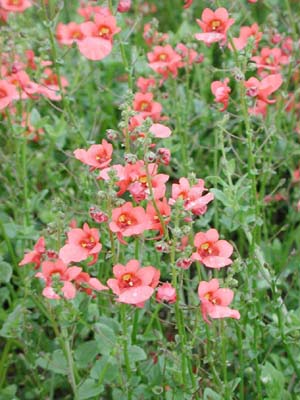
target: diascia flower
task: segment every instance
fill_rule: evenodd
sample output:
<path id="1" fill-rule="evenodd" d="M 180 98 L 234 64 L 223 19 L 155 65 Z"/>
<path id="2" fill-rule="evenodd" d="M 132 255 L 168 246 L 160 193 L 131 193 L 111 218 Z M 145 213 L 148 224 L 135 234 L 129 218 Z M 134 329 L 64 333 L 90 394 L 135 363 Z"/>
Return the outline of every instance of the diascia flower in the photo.
<path id="1" fill-rule="evenodd" d="M 79 51 L 87 58 L 91 60 L 100 60 L 107 56 L 112 50 L 113 36 L 119 32 L 120 28 L 116 24 L 116 20 L 114 16 L 110 15 L 95 14 L 94 18 L 94 22 L 88 21 L 81 24 L 81 28 L 85 36 L 82 40 L 78 41 L 77 43 Z"/>
<path id="2" fill-rule="evenodd" d="M 182 60 L 180 56 L 169 44 L 165 46 L 155 46 L 152 52 L 148 53 L 147 55 L 149 62 L 149 66 L 157 73 L 162 75 L 164 79 L 167 79 L 170 74 L 174 77 L 176 77 L 178 73 L 178 69 L 183 65 Z"/>
<path id="3" fill-rule="evenodd" d="M 156 299 L 158 302 L 162 302 L 164 301 L 171 304 L 176 302 L 176 298 L 177 298 L 176 294 L 176 290 L 170 283 L 166 282 L 157 288 Z"/>
<path id="4" fill-rule="evenodd" d="M 194 0 L 184 0 L 184 4 L 183 8 L 188 8 L 192 5 L 193 1 Z"/>
<path id="5" fill-rule="evenodd" d="M 2 8 L 6 11 L 13 12 L 23 12 L 28 8 L 32 6 L 32 2 L 29 0 L 0 0 L 0 8 Z"/>
<path id="6" fill-rule="evenodd" d="M 113 268 L 113 273 L 116 279 L 108 279 L 107 284 L 118 297 L 117 300 L 119 302 L 141 306 L 145 305 L 143 303 L 151 297 L 154 292 L 155 287 L 158 285 L 160 275 L 160 271 L 151 266 L 141 267 L 137 260 L 130 260 L 125 266 L 120 264 L 115 265 Z"/>
<path id="7" fill-rule="evenodd" d="M 255 43 L 255 48 L 257 48 L 258 44 L 260 41 L 262 37 L 262 32 L 259 31 L 259 27 L 257 23 L 255 23 L 250 26 L 245 26 L 241 27 L 240 32 L 240 36 L 236 38 L 233 38 L 233 42 L 236 49 L 237 50 L 241 50 L 246 47 L 248 40 L 250 37 L 254 37 Z M 230 44 L 229 46 L 230 50 L 232 48 Z"/>
<path id="8" fill-rule="evenodd" d="M 203 31 L 202 33 L 195 34 L 195 38 L 200 41 L 203 41 L 207 46 L 215 42 L 219 42 L 223 45 L 225 44 L 227 39 L 226 35 L 227 31 L 234 22 L 234 19 L 229 18 L 228 11 L 224 8 L 219 8 L 215 11 L 208 8 L 205 8 L 201 16 L 201 20 L 197 19 L 196 21 Z"/>
<path id="9" fill-rule="evenodd" d="M 203 318 L 205 322 L 210 323 L 208 317 L 215 319 L 224 318 L 228 318 L 240 319 L 240 314 L 237 310 L 229 308 L 228 305 L 232 302 L 234 295 L 233 291 L 229 289 L 225 288 L 219 288 L 219 283 L 217 279 L 213 279 L 207 282 L 205 281 L 200 281 L 198 288 L 198 295 L 201 302 L 201 310 Z"/>
<path id="10" fill-rule="evenodd" d="M 27 264 L 31 263 L 35 264 L 33 268 L 38 269 L 41 263 L 42 256 L 43 256 L 46 251 L 45 242 L 45 241 L 44 237 L 40 237 L 34 246 L 34 247 L 33 251 L 31 251 L 25 254 L 24 258 L 22 260 L 19 264 L 19 266 L 23 266 Z"/>
<path id="11" fill-rule="evenodd" d="M 261 114 L 265 117 L 267 110 L 267 105 L 275 103 L 276 101 L 275 99 L 271 100 L 272 99 L 267 98 L 280 87 L 282 83 L 282 78 L 280 74 L 273 74 L 275 75 L 270 75 L 260 81 L 254 77 L 249 78 L 248 80 L 244 82 L 244 85 L 247 89 L 246 93 L 248 96 L 256 98 L 256 101 L 253 108 L 248 109 L 249 113 L 254 115 Z"/>
<path id="12" fill-rule="evenodd" d="M 0 80 L 0 110 L 4 110 L 7 106 L 11 104 L 14 99 L 18 98 L 18 93 L 14 85 L 9 83 L 5 80 Z"/>
<path id="13" fill-rule="evenodd" d="M 76 289 L 72 282 L 79 275 L 82 270 L 80 267 L 75 266 L 68 268 L 66 264 L 61 260 L 54 261 L 56 262 L 44 261 L 42 264 L 42 271 L 35 274 L 35 276 L 45 281 L 46 286 L 41 294 L 46 297 L 50 299 L 59 299 L 62 297 L 57 293 L 57 289 L 52 286 L 59 286 L 61 291 L 63 295 L 66 299 L 73 299 L 76 295 Z"/>
<path id="14" fill-rule="evenodd" d="M 199 261 L 207 267 L 212 268 L 216 268 L 218 269 L 232 264 L 232 260 L 230 258 L 233 252 L 233 246 L 228 242 L 224 240 L 219 240 L 219 235 L 216 229 L 210 229 L 206 232 L 198 232 L 195 236 L 194 241 L 194 245 L 197 247 L 196 252 L 192 254 L 192 259 Z"/>
<path id="15" fill-rule="evenodd" d="M 153 94 L 149 92 L 147 93 L 141 93 L 139 92 L 135 94 L 133 105 L 133 109 L 144 119 L 148 117 L 150 117 L 153 121 L 157 121 L 161 119 L 162 106 L 160 103 L 153 101 Z"/>
<path id="16" fill-rule="evenodd" d="M 196 215 L 202 215 L 206 212 L 207 208 L 207 204 L 214 199 L 214 195 L 212 193 L 208 193 L 204 194 L 207 190 L 204 186 L 204 181 L 199 178 L 197 183 L 191 187 L 188 179 L 184 178 L 180 178 L 179 184 L 172 184 L 172 196 L 169 200 L 169 204 L 174 205 L 178 198 L 183 199 L 184 205 L 185 210 L 190 211 Z"/>
<path id="17" fill-rule="evenodd" d="M 150 227 L 150 219 L 147 215 L 143 207 L 133 207 L 132 203 L 126 202 L 125 204 L 118 208 L 113 209 L 112 214 L 112 220 L 109 225 L 111 231 L 117 234 L 118 238 L 122 240 L 122 236 L 128 237 L 141 234 Z"/>
<path id="18" fill-rule="evenodd" d="M 102 245 L 99 241 L 99 234 L 98 230 L 94 228 L 90 228 L 86 222 L 82 229 L 78 228 L 72 229 L 68 232 L 67 236 L 68 236 L 67 244 L 60 249 L 59 254 L 59 258 L 67 264 L 71 262 L 79 262 L 85 260 L 92 255 L 93 259 L 88 265 L 92 265 L 96 262 L 98 257 L 98 253 L 101 251 Z"/>
<path id="19" fill-rule="evenodd" d="M 90 166 L 90 170 L 92 171 L 96 169 L 102 169 L 107 167 L 110 163 L 112 159 L 113 146 L 104 139 L 103 139 L 101 144 L 92 144 L 88 150 L 80 149 L 76 149 L 74 152 L 75 157 L 83 163 Z"/>
<path id="20" fill-rule="evenodd" d="M 229 93 L 231 92 L 231 88 L 228 86 L 229 80 L 229 78 L 226 78 L 223 82 L 221 81 L 215 81 L 211 83 L 211 90 L 213 94 L 215 97 L 215 102 L 222 103 L 223 107 L 219 110 L 222 112 L 226 110 L 228 106 L 229 98 Z"/>
<path id="21" fill-rule="evenodd" d="M 288 56 L 284 54 L 280 48 L 274 48 L 272 49 L 268 47 L 264 47 L 261 51 L 259 56 L 255 56 L 250 59 L 255 62 L 257 66 L 257 71 L 259 75 L 263 76 L 262 73 L 265 70 L 272 73 L 276 73 L 280 72 L 282 65 L 287 65 L 290 61 Z M 266 76 L 266 71 L 265 74 Z"/>

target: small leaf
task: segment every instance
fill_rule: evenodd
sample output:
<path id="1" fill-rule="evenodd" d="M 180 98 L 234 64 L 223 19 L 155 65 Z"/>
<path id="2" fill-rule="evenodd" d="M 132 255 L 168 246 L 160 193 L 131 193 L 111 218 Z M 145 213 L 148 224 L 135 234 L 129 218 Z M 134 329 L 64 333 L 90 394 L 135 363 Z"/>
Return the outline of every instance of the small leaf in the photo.
<path id="1" fill-rule="evenodd" d="M 92 398 L 100 394 L 104 389 L 102 385 L 99 386 L 95 380 L 89 378 L 79 387 L 78 392 L 78 394 L 79 400 L 83 400 Z"/>
<path id="2" fill-rule="evenodd" d="M 0 282 L 8 283 L 10 281 L 12 274 L 12 269 L 11 265 L 3 261 L 1 261 L 0 264 Z"/>

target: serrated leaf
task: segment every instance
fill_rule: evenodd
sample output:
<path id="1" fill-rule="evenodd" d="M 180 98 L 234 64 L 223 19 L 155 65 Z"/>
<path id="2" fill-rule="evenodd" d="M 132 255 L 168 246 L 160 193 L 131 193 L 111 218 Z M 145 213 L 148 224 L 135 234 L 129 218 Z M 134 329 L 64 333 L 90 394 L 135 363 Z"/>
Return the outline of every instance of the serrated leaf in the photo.
<path id="1" fill-rule="evenodd" d="M 46 370 L 48 370 L 58 374 L 67 375 L 68 373 L 68 367 L 67 362 L 62 351 L 60 350 L 55 350 L 52 354 L 48 353 L 42 357 L 39 357 L 36 361 L 36 365 L 37 365 Z"/>

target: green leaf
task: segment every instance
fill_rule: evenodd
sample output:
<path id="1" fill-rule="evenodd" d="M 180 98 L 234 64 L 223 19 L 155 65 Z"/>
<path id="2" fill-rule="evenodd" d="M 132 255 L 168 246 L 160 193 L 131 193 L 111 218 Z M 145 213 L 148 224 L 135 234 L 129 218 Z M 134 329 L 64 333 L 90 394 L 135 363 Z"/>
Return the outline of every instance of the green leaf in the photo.
<path id="1" fill-rule="evenodd" d="M 221 201 L 225 206 L 231 206 L 231 203 L 229 198 L 228 200 L 228 196 L 225 195 L 222 191 L 218 189 L 213 188 L 209 191 L 212 192 L 217 200 Z"/>
<path id="2" fill-rule="evenodd" d="M 134 345 L 130 346 L 128 346 L 128 354 L 130 362 L 134 363 L 135 362 L 142 361 L 147 359 L 147 356 L 145 352 L 141 347 Z"/>
<path id="3" fill-rule="evenodd" d="M 17 305 L 19 306 L 16 306 L 12 313 L 9 314 L 1 330 L 0 331 L 0 336 L 11 338 L 22 337 L 23 333 L 24 321 L 26 310 L 22 305 Z"/>
<path id="4" fill-rule="evenodd" d="M 206 388 L 204 391 L 203 400 L 223 400 L 223 398 L 217 393 L 211 389 L 210 388 Z"/>
<path id="5" fill-rule="evenodd" d="M 104 389 L 102 385 L 99 386 L 95 380 L 89 378 L 79 387 L 78 392 L 78 394 L 79 400 L 82 400 L 89 399 L 96 396 L 100 394 Z"/>
<path id="6" fill-rule="evenodd" d="M 114 332 L 113 329 L 105 325 L 105 324 L 98 323 L 94 325 L 95 333 L 95 338 L 97 343 L 97 347 L 98 351 L 102 354 L 110 354 L 116 345 L 117 340 Z"/>
<path id="7" fill-rule="evenodd" d="M 285 381 L 284 376 L 281 371 L 277 370 L 271 363 L 267 362 L 266 363 L 262 369 L 261 380 L 264 385 L 265 385 L 265 389 L 269 398 L 273 400 L 279 400 L 283 399 L 284 385 Z"/>
<path id="8" fill-rule="evenodd" d="M 118 373 L 118 367 L 116 363 L 116 359 L 114 357 L 104 356 L 99 360 L 97 360 L 92 369 L 90 374 L 91 378 L 95 379 L 97 382 L 101 382 L 109 383 L 114 381 Z"/>
<path id="9" fill-rule="evenodd" d="M 86 342 L 79 345 L 75 351 L 74 356 L 75 357 L 78 368 L 85 368 L 89 365 L 88 364 L 92 362 L 98 353 L 97 350 L 97 343 L 95 340 L 93 340 Z"/>
<path id="10" fill-rule="evenodd" d="M 48 353 L 43 356 L 44 357 L 39 357 L 36 361 L 36 365 L 46 370 L 48 370 L 58 374 L 67 375 L 68 373 L 68 369 L 67 362 L 62 351 L 60 350 L 55 350 L 52 354 Z"/>
<path id="11" fill-rule="evenodd" d="M 0 282 L 8 283 L 10 281 L 12 274 L 12 269 L 11 265 L 3 261 L 1 261 L 0 264 Z"/>

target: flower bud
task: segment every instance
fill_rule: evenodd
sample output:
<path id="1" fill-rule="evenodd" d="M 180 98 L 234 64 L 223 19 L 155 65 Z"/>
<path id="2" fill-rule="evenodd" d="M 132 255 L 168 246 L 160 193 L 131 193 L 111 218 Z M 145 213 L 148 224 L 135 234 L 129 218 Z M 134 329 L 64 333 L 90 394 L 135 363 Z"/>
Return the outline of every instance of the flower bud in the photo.
<path id="1" fill-rule="evenodd" d="M 131 6 L 131 0 L 120 0 L 118 6 L 117 11 L 118 11 L 122 13 L 128 12 L 130 10 Z"/>

